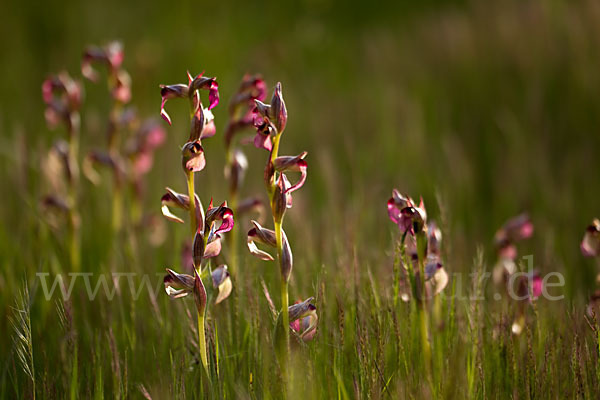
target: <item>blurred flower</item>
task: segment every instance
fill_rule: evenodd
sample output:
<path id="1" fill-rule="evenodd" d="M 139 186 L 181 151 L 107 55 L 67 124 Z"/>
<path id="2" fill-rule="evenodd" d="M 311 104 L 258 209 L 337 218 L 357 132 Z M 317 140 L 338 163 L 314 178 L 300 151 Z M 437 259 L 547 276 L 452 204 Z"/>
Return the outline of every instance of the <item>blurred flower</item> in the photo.
<path id="1" fill-rule="evenodd" d="M 243 182 L 248 165 L 248 161 L 246 157 L 242 151 L 238 149 L 233 151 L 231 163 L 228 163 L 225 167 L 225 177 L 230 183 L 230 193 L 234 194 L 237 193 Z"/>
<path id="2" fill-rule="evenodd" d="M 126 170 L 121 159 L 115 155 L 112 155 L 107 152 L 96 150 L 92 150 L 85 157 L 82 164 L 82 170 L 84 174 L 92 183 L 96 185 L 100 184 L 100 176 L 94 167 L 94 165 L 100 165 L 109 168 L 113 173 L 116 182 L 122 182 L 126 173 Z"/>
<path id="3" fill-rule="evenodd" d="M 132 172 L 134 176 L 138 177 L 145 174 L 151 170 L 153 163 L 154 154 L 155 150 L 163 144 L 166 136 L 166 133 L 163 127 L 153 120 L 148 120 L 143 123 L 141 127 L 129 141 L 126 147 L 126 153 L 132 161 Z"/>
<path id="4" fill-rule="evenodd" d="M 427 216 L 422 197 L 418 208 L 412 199 L 399 193 L 396 189 L 394 189 L 391 198 L 388 200 L 387 205 L 389 218 L 398 225 L 402 233 L 408 233 L 414 235 L 422 231 L 426 222 Z"/>
<path id="5" fill-rule="evenodd" d="M 311 297 L 304 301 L 291 305 L 288 309 L 290 325 L 291 329 L 298 334 L 301 339 L 305 341 L 309 341 L 313 339 L 316 333 L 317 328 L 318 318 L 316 311 L 316 306 L 312 304 L 315 298 Z"/>
<path id="6" fill-rule="evenodd" d="M 127 71 L 121 68 L 124 58 L 124 53 L 122 44 L 118 41 L 114 41 L 102 47 L 94 46 L 89 46 L 84 52 L 81 65 L 81 71 L 83 76 L 93 82 L 98 82 L 98 74 L 92 67 L 93 62 L 105 65 L 108 71 L 108 76 L 112 98 L 123 104 L 128 103 L 131 99 L 131 78 Z"/>
<path id="7" fill-rule="evenodd" d="M 587 257 L 596 257 L 600 255 L 600 219 L 594 219 L 591 224 L 587 227 L 583 238 L 580 247 L 582 254 Z"/>
<path id="8" fill-rule="evenodd" d="M 233 138 L 236 133 L 251 126 L 254 120 L 253 115 L 253 111 L 255 107 L 255 100 L 264 100 L 266 96 L 266 85 L 262 78 L 258 75 L 245 75 L 236 93 L 231 98 L 228 109 L 229 115 L 229 119 L 224 136 L 226 148 L 230 147 Z"/>
<path id="9" fill-rule="evenodd" d="M 81 71 L 83 76 L 92 81 L 96 82 L 98 78 L 98 74 L 92 67 L 93 62 L 104 64 L 112 73 L 116 73 L 121 67 L 124 57 L 123 44 L 117 41 L 113 41 L 102 47 L 94 46 L 89 46 L 84 52 L 81 65 Z"/>
<path id="10" fill-rule="evenodd" d="M 526 239 L 532 236 L 534 228 L 528 214 L 524 213 L 508 220 L 495 234 L 495 243 L 498 249 L 500 257 L 512 258 L 516 258 L 516 252 L 515 243 L 524 239 Z"/>
<path id="11" fill-rule="evenodd" d="M 45 116 L 47 123 L 50 128 L 56 127 L 61 121 L 65 123 L 69 129 L 79 129 L 80 120 L 78 112 L 81 106 L 83 94 L 82 84 L 72 79 L 66 71 L 59 74 L 48 78 L 42 83 L 42 97 L 46 105 Z"/>
<path id="12" fill-rule="evenodd" d="M 506 284 L 510 276 L 517 271 L 517 267 L 515 263 L 517 256 L 516 242 L 526 239 L 532 236 L 534 228 L 529 216 L 524 213 L 508 220 L 495 234 L 495 243 L 498 255 L 498 260 L 493 271 L 493 279 L 496 284 Z"/>
<path id="13" fill-rule="evenodd" d="M 597 322 L 598 321 L 600 320 L 600 290 L 595 290 L 592 294 L 589 299 L 586 310 L 587 315 L 591 318 L 595 318 Z"/>
<path id="14" fill-rule="evenodd" d="M 512 283 L 516 285 L 516 290 L 510 294 L 514 296 L 513 299 L 517 301 L 518 305 L 511 329 L 512 333 L 516 335 L 520 335 L 525 327 L 526 323 L 526 305 L 534 301 L 543 294 L 543 280 L 537 271 L 530 272 L 532 273 L 518 275 L 513 281 Z"/>

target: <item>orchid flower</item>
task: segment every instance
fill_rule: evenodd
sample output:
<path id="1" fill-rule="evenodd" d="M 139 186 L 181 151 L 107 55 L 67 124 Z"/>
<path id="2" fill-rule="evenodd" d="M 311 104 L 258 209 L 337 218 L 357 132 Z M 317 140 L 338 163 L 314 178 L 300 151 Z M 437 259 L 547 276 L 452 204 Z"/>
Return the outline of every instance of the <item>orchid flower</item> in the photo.
<path id="1" fill-rule="evenodd" d="M 301 339 L 306 342 L 312 340 L 316 334 L 317 330 L 318 317 L 316 311 L 316 306 L 312 303 L 315 298 L 311 297 L 303 301 L 292 305 L 288 308 L 290 327 L 294 332 L 296 332 Z"/>
<path id="2" fill-rule="evenodd" d="M 164 194 L 161 199 L 161 209 L 162 213 L 166 218 L 179 223 L 184 223 L 183 219 L 182 219 L 171 212 L 170 207 L 175 207 L 189 211 L 190 207 L 189 195 L 179 193 L 167 187 L 166 189 L 167 193 Z M 195 199 L 195 208 L 197 220 L 199 221 L 203 220 L 203 210 L 202 205 L 197 195 L 194 195 Z"/>
<path id="3" fill-rule="evenodd" d="M 532 236 L 534 228 L 532 223 L 528 215 L 524 213 L 508 220 L 495 234 L 495 243 L 498 254 L 498 260 L 493 271 L 493 279 L 496 284 L 506 284 L 510 276 L 518 270 L 515 261 L 517 258 L 517 252 L 516 243 Z"/>
<path id="4" fill-rule="evenodd" d="M 254 141 L 255 147 L 259 148 L 263 148 L 270 152 L 272 149 L 272 143 L 271 136 L 282 133 L 287 123 L 287 111 L 282 93 L 281 84 L 277 82 L 270 104 L 266 104 L 257 99 L 255 100 L 254 119 L 253 123 L 257 131 Z"/>
<path id="5" fill-rule="evenodd" d="M 207 127 L 212 119 L 206 115 L 219 103 L 218 83 L 215 78 L 202 77 L 203 73 L 193 78 L 188 71 L 188 84 L 160 85 L 162 101 L 161 104 L 161 117 L 171 126 L 171 119 L 165 109 L 165 105 L 168 100 L 176 98 L 187 98 L 191 101 L 193 106 L 194 124 L 201 126 L 200 133 L 200 139 L 202 136 L 202 131 L 207 128 L 210 133 L 214 129 L 214 125 Z M 209 90 L 209 106 L 206 110 L 202 106 L 199 90 Z M 193 127 L 192 131 L 197 133 L 198 129 Z M 211 136 L 208 132 L 205 136 Z"/>
<path id="6" fill-rule="evenodd" d="M 424 205 L 422 197 L 419 206 L 409 197 L 400 194 L 395 188 L 392 193 L 392 197 L 387 201 L 388 216 L 394 223 L 398 225 L 402 233 L 409 233 L 414 236 L 422 230 L 425 224 L 427 217 L 426 211 Z"/>
<path id="7" fill-rule="evenodd" d="M 587 257 L 598 257 L 600 254 L 600 219 L 594 219 L 591 224 L 587 227 L 583 238 L 581 242 L 580 247 L 582 254 Z"/>

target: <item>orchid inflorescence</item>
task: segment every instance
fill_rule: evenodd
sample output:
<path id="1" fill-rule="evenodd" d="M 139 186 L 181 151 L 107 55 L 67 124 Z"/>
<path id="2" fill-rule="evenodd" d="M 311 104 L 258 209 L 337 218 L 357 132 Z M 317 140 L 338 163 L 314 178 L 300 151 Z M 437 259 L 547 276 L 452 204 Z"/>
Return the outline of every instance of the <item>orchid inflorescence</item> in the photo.
<path id="1" fill-rule="evenodd" d="M 231 231 L 234 226 L 233 210 L 224 202 L 218 206 L 213 206 L 212 198 L 205 212 L 194 186 L 194 174 L 204 169 L 206 162 L 201 141 L 205 138 L 214 136 L 216 132 L 212 110 L 219 102 L 218 84 L 215 78 L 205 77 L 201 74 L 194 78 L 188 73 L 188 84 L 161 85 L 161 117 L 171 125 L 171 119 L 164 108 L 167 100 L 178 98 L 188 98 L 191 108 L 190 136 L 182 148 L 181 165 L 187 178 L 188 194 L 179 193 L 170 188 L 166 188 L 166 193 L 161 197 L 162 213 L 167 219 L 180 223 L 184 223 L 183 219 L 175 215 L 170 208 L 179 208 L 189 212 L 189 221 L 193 234 L 192 255 L 193 275 L 178 273 L 168 268 L 164 281 L 166 293 L 172 298 L 181 298 L 193 293 L 197 310 L 200 357 L 205 371 L 209 372 L 205 335 L 205 317 L 212 298 L 215 305 L 220 303 L 231 294 L 233 286 L 227 265 L 223 264 L 211 270 L 210 259 L 220 255 L 222 234 Z M 209 105 L 206 109 L 202 103 L 200 90 L 208 90 Z M 204 285 L 203 279 L 210 279 L 210 285 Z"/>
<path id="2" fill-rule="evenodd" d="M 317 318 L 305 319 L 308 315 L 297 316 L 294 311 L 297 307 L 289 306 L 288 287 L 293 266 L 293 256 L 289 240 L 282 226 L 286 211 L 293 206 L 292 193 L 302 187 L 305 182 L 307 174 L 306 151 L 296 156 L 279 156 L 279 144 L 287 123 L 288 114 L 282 92 L 281 84 L 277 83 L 269 104 L 265 103 L 259 99 L 254 99 L 254 105 L 252 122 L 257 131 L 254 140 L 255 147 L 266 150 L 269 154 L 264 171 L 264 182 L 267 192 L 274 226 L 273 230 L 263 227 L 256 221 L 252 221 L 253 226 L 248 233 L 248 246 L 250 253 L 262 260 L 269 261 L 274 261 L 275 257 L 268 252 L 258 248 L 257 243 L 268 247 L 275 251 L 280 270 L 281 286 L 281 311 L 278 315 L 276 334 L 277 352 L 284 380 L 286 380 L 289 346 L 290 329 L 298 332 L 303 340 L 313 339 Z M 289 173 L 300 172 L 300 176 L 293 185 L 288 178 Z M 246 124 L 251 119 L 246 115 Z M 314 312 L 314 304 L 309 309 Z M 306 327 L 307 331 L 302 331 L 302 327 Z"/>
<path id="3" fill-rule="evenodd" d="M 80 227 L 81 223 L 78 209 L 79 157 L 80 112 L 83 96 L 83 88 L 80 82 L 76 81 L 66 71 L 48 78 L 42 83 L 42 97 L 46 105 L 45 114 L 46 122 L 50 128 L 55 128 L 61 123 L 65 125 L 68 134 L 67 141 L 59 140 L 51 147 L 44 161 L 42 168 L 52 189 L 53 193 L 46 195 L 42 201 L 43 206 L 48 210 L 55 211 L 65 216 L 67 222 L 69 235 L 69 250 L 71 269 L 78 272 L 80 265 Z"/>
<path id="4" fill-rule="evenodd" d="M 401 234 L 400 251 L 405 274 L 404 284 L 410 283 L 410 292 L 405 291 L 402 295 L 403 300 L 415 299 L 420 303 L 440 293 L 447 286 L 449 278 L 442 264 L 440 247 L 442 238 L 441 231 L 433 221 L 428 222 L 425 208 L 422 198 L 418 206 L 410 197 L 400 194 L 395 188 L 387 204 L 388 215 L 392 222 L 398 225 Z M 420 278 L 424 275 L 424 283 Z"/>
<path id="5" fill-rule="evenodd" d="M 492 274 L 494 282 L 509 293 L 515 304 L 515 314 L 511 328 L 514 335 L 519 335 L 524 329 L 526 322 L 526 305 L 536 300 L 542 294 L 542 279 L 538 271 L 534 270 L 521 274 L 515 275 L 519 270 L 516 262 L 518 255 L 516 244 L 521 241 L 530 238 L 535 230 L 528 214 L 523 213 L 510 219 L 496 232 L 494 241 L 498 258 Z"/>
<path id="6" fill-rule="evenodd" d="M 144 221 L 141 210 L 144 182 L 144 177 L 152 168 L 154 151 L 164 142 L 165 132 L 153 119 L 140 121 L 133 107 L 123 107 L 131 101 L 131 79 L 123 66 L 124 55 L 122 43 L 114 41 L 102 47 L 90 46 L 84 52 L 81 64 L 81 74 L 95 83 L 100 75 L 93 68 L 94 63 L 106 66 L 110 92 L 113 100 L 113 107 L 107 119 L 107 150 L 95 149 L 89 151 L 81 164 L 81 169 L 86 177 L 94 184 L 100 184 L 100 176 L 94 168 L 95 165 L 102 165 L 109 168 L 113 173 L 113 213 L 112 224 L 116 232 L 120 229 L 122 221 L 121 187 L 125 184 L 129 184 L 131 188 L 131 213 L 134 224 L 139 227 Z M 44 198 L 43 203 L 46 207 L 56 210 L 67 215 L 71 240 L 71 265 L 73 270 L 78 270 L 80 262 L 80 236 L 79 231 L 80 219 L 78 209 L 79 157 L 80 111 L 83 99 L 83 85 L 65 72 L 45 79 L 42 85 L 42 95 L 46 106 L 45 115 L 48 126 L 52 128 L 63 122 L 68 132 L 68 141 L 58 141 L 50 150 L 44 162 L 43 168 L 54 193 Z M 122 148 L 120 140 L 125 132 L 130 135 Z"/>
<path id="7" fill-rule="evenodd" d="M 133 107 L 128 105 L 131 99 L 131 77 L 122 65 L 124 58 L 123 45 L 115 40 L 102 47 L 90 46 L 84 52 L 81 63 L 81 70 L 83 77 L 97 84 L 100 74 L 93 68 L 94 64 L 105 67 L 109 89 L 112 100 L 112 107 L 109 113 L 106 140 L 106 149 L 92 149 L 83 160 L 83 172 L 90 181 L 96 185 L 100 184 L 100 176 L 93 167 L 97 165 L 102 166 L 112 171 L 113 183 L 112 226 L 117 233 L 122 225 L 122 191 L 125 184 L 129 184 L 132 196 L 132 215 L 135 225 L 142 224 L 141 204 L 143 193 L 143 176 L 152 168 L 154 151 L 164 143 L 166 132 L 155 120 L 151 119 L 140 122 Z M 126 141 L 122 144 L 125 134 L 129 134 Z"/>

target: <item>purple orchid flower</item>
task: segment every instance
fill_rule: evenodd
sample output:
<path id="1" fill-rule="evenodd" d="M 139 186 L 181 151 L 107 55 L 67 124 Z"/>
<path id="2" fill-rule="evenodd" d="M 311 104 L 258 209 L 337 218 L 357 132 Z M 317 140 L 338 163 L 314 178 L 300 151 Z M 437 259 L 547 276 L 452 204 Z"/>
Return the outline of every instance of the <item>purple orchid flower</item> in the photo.
<path id="1" fill-rule="evenodd" d="M 165 109 L 165 105 L 168 100 L 176 98 L 188 98 L 192 103 L 194 116 L 196 116 L 200 108 L 203 115 L 213 109 L 219 102 L 218 84 L 215 78 L 203 77 L 203 73 L 193 78 L 188 71 L 188 84 L 160 85 L 162 101 L 161 104 L 161 117 L 171 126 L 171 119 Z M 199 90 L 209 90 L 209 107 L 206 109 L 202 109 L 202 104 L 200 98 Z M 207 119 L 205 114 L 202 120 L 206 121 Z"/>

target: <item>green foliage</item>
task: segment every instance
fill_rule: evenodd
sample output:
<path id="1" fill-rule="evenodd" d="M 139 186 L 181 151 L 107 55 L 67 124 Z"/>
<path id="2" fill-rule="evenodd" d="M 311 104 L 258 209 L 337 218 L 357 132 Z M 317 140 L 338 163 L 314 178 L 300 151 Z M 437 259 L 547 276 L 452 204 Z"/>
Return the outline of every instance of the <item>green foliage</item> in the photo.
<path id="1" fill-rule="evenodd" d="M 194 300 L 173 302 L 161 291 L 163 268 L 181 265 L 180 244 L 188 231 L 170 225 L 163 228 L 164 243 L 152 245 L 160 231 L 133 231 L 126 212 L 123 232 L 116 235 L 111 227 L 111 201 L 108 174 L 98 188 L 81 179 L 82 270 L 93 274 L 88 281 L 94 289 L 102 273 L 112 289 L 111 272 L 136 272 L 131 282 L 139 293 L 131 293 L 125 276 L 111 301 L 101 289 L 94 300 L 88 300 L 84 278 L 77 278 L 69 300 L 63 300 L 59 286 L 47 301 L 37 272 L 47 272 L 50 287 L 56 274 L 69 272 L 64 232 L 52 230 L 38 202 L 47 190 L 39 163 L 52 141 L 65 133 L 46 129 L 39 87 L 46 74 L 66 67 L 75 75 L 83 46 L 118 38 L 125 42 L 125 67 L 132 73 L 134 102 L 144 114 L 159 115 L 158 83 L 176 81 L 184 68 L 218 75 L 222 98 L 227 100 L 244 72 L 261 72 L 268 83 L 284 82 L 289 116 L 284 147 L 308 150 L 309 178 L 286 217 L 286 233 L 294 247 L 294 272 L 289 288 L 291 301 L 314 294 L 320 320 L 315 340 L 304 344 L 292 338 L 289 398 L 349 399 L 354 398 L 597 398 L 600 385 L 600 331 L 597 320 L 585 318 L 585 300 L 593 288 L 597 265 L 582 257 L 577 247 L 585 226 L 598 213 L 600 170 L 597 166 L 600 86 L 600 11 L 595 1 L 574 1 L 424 2 L 400 2 L 392 6 L 314 1 L 274 6 L 226 2 L 204 5 L 187 1 L 176 7 L 165 2 L 65 1 L 43 7 L 12 1 L 0 3 L 2 43 L 0 129 L 0 187 L 4 194 L 0 212 L 0 359 L 0 398 L 103 398 L 281 398 L 282 389 L 275 353 L 273 318 L 260 283 L 277 288 L 279 271 L 251 258 L 241 245 L 237 250 L 238 272 L 231 301 L 212 307 L 216 317 L 206 320 L 209 359 L 217 361 L 211 393 L 199 359 Z M 445 267 L 451 275 L 450 284 L 434 303 L 428 320 L 431 348 L 431 378 L 428 382 L 416 304 L 402 302 L 395 276 L 401 267 L 395 247 L 397 232 L 386 217 L 385 204 L 392 186 L 424 195 L 430 216 L 442 223 Z M 521 254 L 532 254 L 541 274 L 556 270 L 566 277 L 565 300 L 550 302 L 543 299 L 527 309 L 525 330 L 517 337 L 510 332 L 515 310 L 506 299 L 496 300 L 493 284 L 468 275 L 473 271 L 489 271 L 495 259 L 491 249 L 494 230 L 507 218 L 523 210 L 529 211 L 536 228 L 533 239 L 518 246 Z M 198 179 L 198 195 L 225 200 L 228 190 L 221 177 L 225 158 L 220 141 L 226 113 L 225 104 L 214 109 L 218 135 L 206 143 L 207 169 Z M 82 119 L 81 154 L 104 141 L 104 118 L 110 106 L 103 85 L 87 85 Z M 166 185 L 182 181 L 178 155 L 171 143 L 159 151 L 145 191 L 144 213 L 159 214 L 159 196 Z M 249 150 L 246 193 L 262 191 L 263 153 Z M 183 111 L 173 110 L 173 132 L 188 133 Z M 237 241 L 243 243 L 248 222 L 240 218 Z M 67 289 L 72 277 L 63 274 Z"/>

